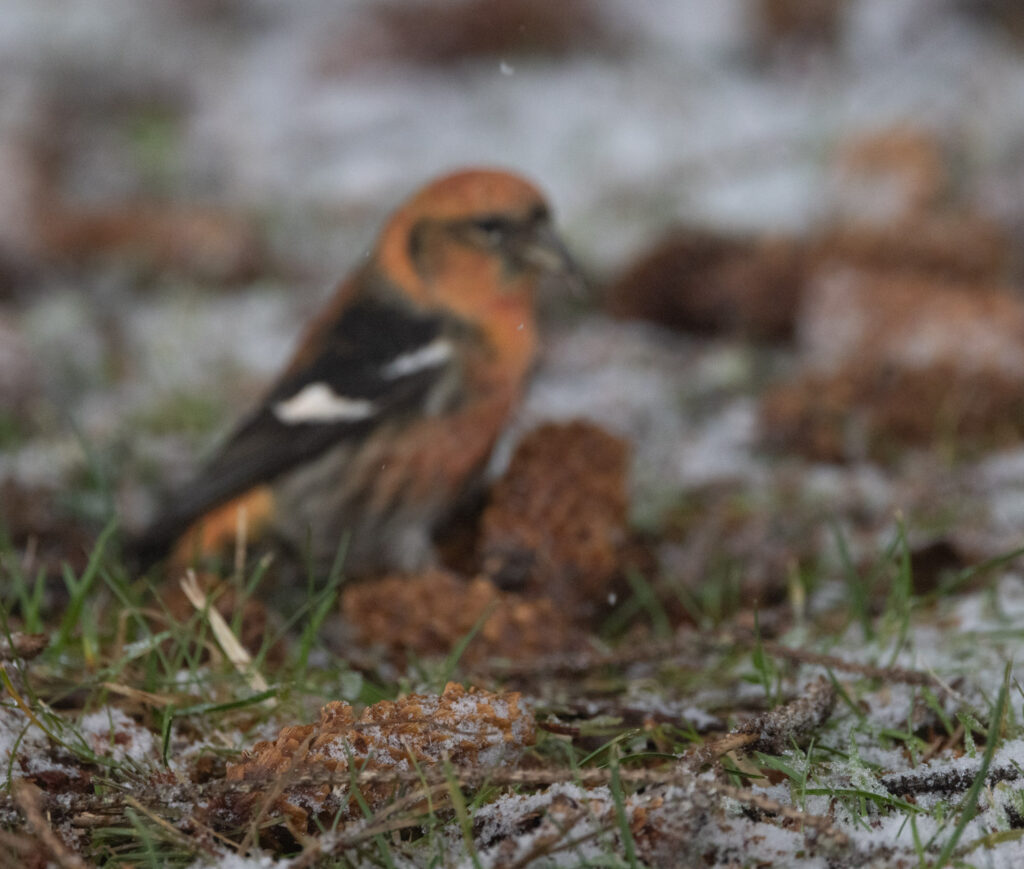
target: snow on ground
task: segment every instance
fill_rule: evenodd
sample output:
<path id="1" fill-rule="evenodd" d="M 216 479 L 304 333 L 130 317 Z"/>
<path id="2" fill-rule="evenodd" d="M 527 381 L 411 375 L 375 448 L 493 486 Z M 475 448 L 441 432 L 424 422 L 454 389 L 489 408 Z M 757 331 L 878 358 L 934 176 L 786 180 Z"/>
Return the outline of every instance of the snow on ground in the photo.
<path id="1" fill-rule="evenodd" d="M 451 166 L 483 162 L 512 166 L 536 178 L 549 191 L 571 244 L 597 274 L 612 268 L 678 218 L 753 229 L 805 228 L 847 207 L 833 184 L 829 153 L 843 138 L 899 122 L 914 123 L 967 147 L 967 197 L 983 195 L 985 178 L 1014 175 L 1015 133 L 1024 119 L 1024 63 L 1015 47 L 932 3 L 850 2 L 845 32 L 833 58 L 766 75 L 742 60 L 749 4 L 657 1 L 632 9 L 606 4 L 626 47 L 614 53 L 482 61 L 450 67 L 416 68 L 384 59 L 328 74 L 325 58 L 354 53 L 373 3 L 259 3 L 222 28 L 202 27 L 181 8 L 149 9 L 125 0 L 63 7 L 11 0 L 0 46 L 0 70 L 17 96 L 0 118 L 0 153 L 42 125 L 51 102 L 95 99 L 104 88 L 166 91 L 188 106 L 169 143 L 174 189 L 205 201 L 253 210 L 278 227 L 279 243 L 298 253 L 311 270 L 296 289 L 272 280 L 229 296 L 175 287 L 125 305 L 124 287 L 77 284 L 50 286 L 12 314 L 41 370 L 53 414 L 91 443 L 115 440 L 120 423 L 180 392 L 208 394 L 226 422 L 244 410 L 288 353 L 301 324 L 370 241 L 385 212 L 424 179 Z M 728 406 L 693 430 L 673 411 L 706 367 L 752 364 L 732 347 L 691 369 L 685 342 L 597 321 L 557 340 L 524 419 L 585 413 L 629 434 L 638 453 L 637 486 L 692 484 L 762 472 L 749 455 L 753 423 L 743 402 Z M 114 163 L 108 136 L 86 129 L 68 183 L 82 201 L 118 199 L 139 172 Z M 59 437 L 46 450 L 37 443 L 3 462 L 7 471 L 35 477 L 68 464 Z M 104 333 L 111 318 L 122 335 L 126 371 L 112 382 Z M 17 237 L 27 204 L 12 195 L 0 210 L 0 239 Z M 1001 515 L 1016 502 L 1004 496 Z"/>
<path id="2" fill-rule="evenodd" d="M 6 0 L 0 44 L 0 251 L 32 249 L 25 229 L 35 187 L 23 144 L 46 131 L 54 113 L 81 113 L 62 184 L 75 203 L 117 202 L 153 188 L 253 216 L 288 269 L 228 292 L 190 280 L 146 279 L 117 268 L 70 275 L 57 268 L 14 302 L 0 286 L 0 328 L 20 336 L 0 349 L 5 366 L 24 365 L 40 383 L 30 411 L 42 435 L 0 454 L 0 473 L 30 485 L 55 484 L 86 468 L 89 450 L 115 454 L 129 475 L 155 463 L 162 479 L 181 478 L 226 425 L 254 399 L 288 353 L 298 331 L 340 276 L 360 258 L 388 210 L 428 177 L 466 162 L 507 165 L 535 178 L 548 192 L 570 245 L 596 276 L 609 274 L 677 219 L 753 231 L 804 231 L 831 217 L 879 207 L 838 182 L 831 156 L 849 138 L 905 122 L 929 130 L 963 156 L 956 181 L 963 200 L 1019 228 L 1024 222 L 1019 130 L 1024 126 L 1024 51 L 1009 38 L 932 0 L 850 0 L 836 52 L 764 71 L 749 59 L 749 4 L 734 0 L 604 4 L 621 46 L 563 57 L 493 57 L 451 66 L 426 67 L 359 55 L 373 41 L 372 0 L 224 3 L 225 20 L 210 26 L 195 9 L 208 4 L 140 4 L 134 0 L 56 3 Z M 902 476 L 870 464 L 809 467 L 766 458 L 759 452 L 750 385 L 786 358 L 726 341 L 704 341 L 589 315 L 553 326 L 532 393 L 515 424 L 517 434 L 546 419 L 589 416 L 629 439 L 635 454 L 634 495 L 639 519 L 650 519 L 683 493 L 718 484 L 740 486 L 770 504 L 817 504 L 838 514 L 855 558 L 877 551 L 892 538 L 897 510 L 912 518 L 945 509 L 942 533 L 982 557 L 1020 546 L 1024 506 L 1024 451 L 1012 450 L 952 469 L 939 457 L 911 462 Z M 916 626 L 903 645 L 870 645 L 854 630 L 836 640 L 835 655 L 935 671 L 977 705 L 996 696 L 1024 614 L 1024 579 L 1010 571 L 991 590 L 944 603 L 940 623 Z M 198 432 L 133 440 L 125 429 L 182 394 L 214 408 Z M 102 709 L 83 723 L 96 745 L 146 759 L 154 749 L 131 722 Z M 162 96 L 174 121 L 142 118 L 158 138 L 155 157 L 131 132 L 133 123 L 105 107 L 110 92 L 125 100 Z M 737 814 L 719 852 L 756 834 L 765 859 L 781 859 L 802 845 L 795 835 Z M 849 710 L 839 712 L 835 746 L 856 748 L 862 763 L 896 769 L 901 753 L 874 743 Z M 910 827 L 877 816 L 866 831 L 847 825 L 863 852 L 897 845 L 912 854 Z M 28 752 L 39 735 L 7 708 L 0 717 L 0 758 Z M 915 699 L 910 688 L 869 698 L 874 719 L 903 728 Z M 131 516 L 145 515 L 150 484 L 128 479 L 118 495 Z M 978 860 L 980 865 L 1015 865 L 1020 845 L 1009 841 Z M 964 842 L 999 824 L 996 809 L 972 822 Z M 994 763 L 1022 763 L 1016 741 L 1002 746 Z M 131 738 L 110 743 L 111 724 Z M 698 717 L 705 695 L 685 702 Z M 827 865 L 817 856 L 786 865 Z M 810 797 L 808 810 L 823 811 L 822 798 Z M 826 585 L 819 601 L 841 596 Z M 235 866 L 273 866 L 257 858 Z M 853 513 L 873 518 L 854 528 Z M 750 857 L 736 844 L 736 861 Z"/>
<path id="3" fill-rule="evenodd" d="M 834 58 L 764 75 L 743 60 L 750 4 L 657 1 L 630 10 L 609 2 L 607 15 L 626 46 L 614 53 L 484 60 L 452 67 L 418 68 L 382 59 L 327 73 L 326 58 L 355 54 L 373 3 L 260 3 L 219 28 L 202 26 L 181 7 L 152 9 L 124 0 L 64 7 L 12 0 L 5 13 L 0 68 L 15 95 L 0 119 L 0 151 L 5 153 L 42 124 L 52 101 L 97 99 L 103 88 L 165 92 L 188 107 L 169 144 L 173 188 L 199 199 L 264 215 L 311 269 L 297 296 L 285 283 L 270 283 L 224 297 L 177 289 L 129 306 L 117 286 L 53 286 L 13 314 L 38 358 L 59 417 L 73 419 L 86 439 L 110 440 L 120 418 L 178 389 L 192 391 L 212 382 L 229 418 L 243 409 L 287 354 L 301 323 L 367 245 L 387 210 L 424 179 L 453 166 L 482 162 L 512 166 L 535 178 L 549 191 L 570 242 L 595 273 L 613 268 L 675 218 L 756 229 L 806 228 L 846 207 L 831 181 L 830 150 L 851 135 L 908 121 L 968 147 L 968 197 L 982 195 L 984 178 L 1013 175 L 1016 131 L 1024 120 L 1024 63 L 1015 47 L 932 3 L 850 2 L 846 27 Z M 631 418 L 631 435 L 659 425 L 652 438 L 636 437 L 643 481 L 652 466 L 667 467 L 672 482 L 754 472 L 745 452 L 751 425 L 743 406 L 728 409 L 680 446 L 678 419 L 655 423 L 674 392 L 686 389 L 669 365 L 624 365 L 622 357 L 646 342 L 622 329 L 596 357 L 581 336 L 563 338 L 575 347 L 555 347 L 565 369 L 540 381 L 538 405 L 558 416 L 573 412 Z M 138 173 L 114 162 L 126 152 L 108 147 L 111 134 L 85 130 L 67 183 L 84 202 L 119 198 Z M 109 314 L 125 334 L 128 376 L 110 384 L 102 333 Z M 0 239 L 17 237 L 27 203 L 11 194 L 0 210 Z M 25 186 L 13 160 L 9 188 Z M 96 397 L 113 391 L 115 404 Z"/>

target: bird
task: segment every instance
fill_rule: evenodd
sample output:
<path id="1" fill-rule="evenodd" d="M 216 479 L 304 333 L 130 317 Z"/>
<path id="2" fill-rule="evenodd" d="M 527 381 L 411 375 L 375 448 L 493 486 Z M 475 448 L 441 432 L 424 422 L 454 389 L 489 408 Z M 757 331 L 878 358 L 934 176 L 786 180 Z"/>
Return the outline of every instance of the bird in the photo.
<path id="1" fill-rule="evenodd" d="M 532 182 L 505 170 L 473 167 L 439 177 L 415 193 L 388 218 L 367 258 L 339 287 L 302 337 L 288 364 L 254 409 L 237 426 L 190 483 L 179 490 L 127 547 L 144 569 L 164 559 L 182 561 L 225 543 L 243 508 L 250 531 L 267 528 L 321 570 L 341 559 L 346 576 L 418 571 L 437 563 L 432 535 L 456 508 L 480 490 L 493 448 L 523 397 L 539 349 L 535 297 L 545 281 L 577 288 L 582 274 L 555 229 L 546 198 Z"/>

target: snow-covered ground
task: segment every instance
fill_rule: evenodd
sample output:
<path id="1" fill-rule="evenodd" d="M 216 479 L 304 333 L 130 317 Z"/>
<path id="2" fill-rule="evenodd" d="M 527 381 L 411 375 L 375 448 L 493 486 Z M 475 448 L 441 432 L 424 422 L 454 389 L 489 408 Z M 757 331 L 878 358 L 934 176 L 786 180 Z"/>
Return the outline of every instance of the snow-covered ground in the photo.
<path id="1" fill-rule="evenodd" d="M 836 156 L 850 142 L 899 125 L 922 130 L 951 155 L 952 188 L 959 207 L 989 216 L 1017 238 L 1024 228 L 1024 45 L 951 0 L 846 0 L 835 45 L 811 46 L 769 61 L 754 36 L 754 0 L 594 0 L 602 35 L 591 47 L 559 53 L 493 53 L 453 63 L 426 63 L 401 55 L 377 12 L 379 0 L 191 0 L 175 4 L 129 0 L 4 0 L 0 39 L 0 413 L 24 418 L 25 436 L 0 450 L 0 476 L 28 489 L 57 487 L 103 459 L 113 470 L 116 501 L 130 524 L 147 515 L 158 480 L 181 480 L 224 428 L 253 401 L 287 355 L 302 324 L 367 248 L 385 215 L 415 187 L 439 172 L 467 164 L 505 165 L 535 179 L 549 194 L 569 245 L 599 281 L 679 221 L 738 231 L 803 234 L 841 216 L 877 216 L 895 208 L 888 192 L 845 183 Z M 521 433 L 543 419 L 588 416 L 629 438 L 635 457 L 634 489 L 637 520 L 646 524 L 683 494 L 717 485 L 736 486 L 770 510 L 798 504 L 838 516 L 856 558 L 876 551 L 892 537 L 897 511 L 904 511 L 910 536 L 944 536 L 973 557 L 993 556 L 1022 544 L 1024 460 L 1018 448 L 952 467 L 940 455 L 913 460 L 897 473 L 865 462 L 837 468 L 768 459 L 759 452 L 752 383 L 792 363 L 785 348 L 755 349 L 731 340 L 693 338 L 592 313 L 552 323 L 535 386 L 513 429 Z M 53 262 L 38 233 L 55 190 L 62 207 L 101 209 L 141 200 L 215 209 L 252 228 L 271 267 L 221 282 L 196 273 L 140 269 L 117 258 L 87 265 Z M 934 632 L 918 628 L 901 664 L 969 678 L 974 700 L 994 696 L 1009 649 L 974 644 L 971 638 L 1019 623 L 1020 578 L 1009 572 L 991 594 L 964 595 Z M 182 432 L 162 414 L 184 396 L 193 427 Z M 878 827 L 870 835 L 907 848 L 910 830 Z M 913 519 L 942 513 L 941 527 L 918 529 Z M 1015 763 L 1021 745 L 1006 745 L 996 762 Z M 835 653 L 855 657 L 856 639 L 845 638 Z M 852 719 L 847 739 L 867 758 Z M 1003 604 L 998 618 L 986 610 L 994 596 Z M 795 847 L 788 839 L 763 847 Z"/>

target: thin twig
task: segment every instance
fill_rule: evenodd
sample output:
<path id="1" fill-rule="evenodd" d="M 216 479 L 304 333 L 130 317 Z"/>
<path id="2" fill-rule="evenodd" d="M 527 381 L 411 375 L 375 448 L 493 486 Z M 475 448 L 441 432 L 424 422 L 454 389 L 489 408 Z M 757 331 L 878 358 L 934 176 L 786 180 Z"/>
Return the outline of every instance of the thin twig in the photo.
<path id="1" fill-rule="evenodd" d="M 185 834 L 159 815 L 149 807 L 145 806 L 137 799 L 130 795 L 125 795 L 125 804 L 139 812 L 170 835 L 179 846 L 190 847 L 193 843 Z M 216 854 L 215 850 L 197 841 L 196 843 L 210 854 Z"/>
<path id="2" fill-rule="evenodd" d="M 721 795 L 730 797 L 742 803 L 768 813 L 778 815 L 788 820 L 793 820 L 813 829 L 818 833 L 829 837 L 838 846 L 846 846 L 849 842 L 847 835 L 833 825 L 829 819 L 823 816 L 812 815 L 783 804 L 762 794 L 756 793 L 748 789 L 735 788 L 725 784 L 715 784 L 714 789 Z"/>
<path id="3" fill-rule="evenodd" d="M 540 677 L 548 675 L 570 675 L 610 666 L 622 667 L 632 664 L 735 650 L 736 648 L 751 649 L 760 643 L 765 652 L 773 656 L 796 662 L 898 683 L 932 687 L 956 697 L 960 695 L 933 674 L 900 667 L 887 667 L 851 662 L 839 657 L 787 646 L 777 642 L 758 638 L 753 632 L 736 631 L 705 635 L 686 630 L 667 641 L 653 641 L 610 652 L 595 651 L 549 656 L 525 662 L 492 661 L 480 671 L 484 675 L 492 674 L 505 677 Z"/>

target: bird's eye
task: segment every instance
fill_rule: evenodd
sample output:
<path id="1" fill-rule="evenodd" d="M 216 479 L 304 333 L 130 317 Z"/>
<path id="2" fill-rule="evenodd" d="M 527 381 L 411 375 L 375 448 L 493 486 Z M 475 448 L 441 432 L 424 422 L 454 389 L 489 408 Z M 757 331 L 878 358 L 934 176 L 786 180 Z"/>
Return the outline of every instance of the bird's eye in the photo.
<path id="1" fill-rule="evenodd" d="M 486 217 L 472 221 L 473 227 L 477 232 L 486 237 L 487 241 L 493 244 L 497 244 L 507 236 L 510 228 L 508 222 L 502 218 L 494 217 Z"/>

